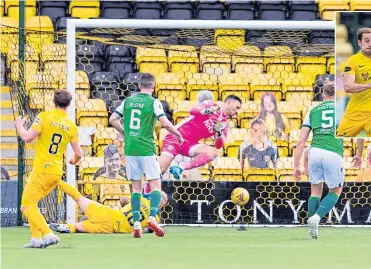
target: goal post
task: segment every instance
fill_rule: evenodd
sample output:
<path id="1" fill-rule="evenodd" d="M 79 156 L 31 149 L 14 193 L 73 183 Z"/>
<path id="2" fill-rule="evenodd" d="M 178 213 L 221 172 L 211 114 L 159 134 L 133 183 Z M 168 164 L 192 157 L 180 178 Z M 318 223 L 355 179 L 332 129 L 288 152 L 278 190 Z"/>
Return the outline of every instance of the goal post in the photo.
<path id="1" fill-rule="evenodd" d="M 335 30 L 335 22 L 331 21 L 241 21 L 229 21 L 225 20 L 221 21 L 207 20 L 129 20 L 107 19 L 69 19 L 67 22 L 67 88 L 73 95 L 73 100 L 68 110 L 69 117 L 76 120 L 76 111 L 75 100 L 76 96 L 75 85 L 76 78 L 75 74 L 76 68 L 76 37 L 78 32 L 78 28 L 90 29 L 94 32 L 95 29 L 110 29 L 118 36 L 115 40 L 119 39 L 120 29 L 214 29 L 223 29 L 264 30 L 294 31 L 311 30 Z M 74 223 L 76 218 L 76 207 L 72 198 L 67 197 L 67 223 Z M 67 182 L 72 185 L 76 184 L 76 168 L 67 162 L 67 169 L 66 174 Z M 68 160 L 72 157 L 73 153 L 69 146 L 67 153 Z"/>

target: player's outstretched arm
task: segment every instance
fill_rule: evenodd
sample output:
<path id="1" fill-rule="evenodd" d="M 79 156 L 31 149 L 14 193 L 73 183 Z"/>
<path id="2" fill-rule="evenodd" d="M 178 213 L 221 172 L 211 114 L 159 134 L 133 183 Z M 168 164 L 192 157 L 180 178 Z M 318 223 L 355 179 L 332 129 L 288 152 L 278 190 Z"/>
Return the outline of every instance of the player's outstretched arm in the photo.
<path id="1" fill-rule="evenodd" d="M 302 127 L 299 135 L 299 139 L 297 144 L 296 147 L 294 159 L 294 176 L 297 181 L 299 181 L 301 177 L 302 172 L 300 168 L 300 163 L 301 157 L 303 153 L 305 146 L 307 140 L 311 131 L 311 128 L 307 127 Z"/>
<path id="2" fill-rule="evenodd" d="M 365 142 L 364 139 L 358 138 L 357 141 L 357 151 L 356 155 L 352 158 L 353 167 L 361 168 L 362 164 L 362 154 L 365 146 Z"/>
<path id="3" fill-rule="evenodd" d="M 28 130 L 27 131 L 24 127 L 24 124 L 26 120 L 25 118 L 20 118 L 20 117 L 15 120 L 15 126 L 17 130 L 19 135 L 24 142 L 29 143 L 30 143 L 36 139 L 36 137 L 41 133 L 39 132 L 33 128 L 31 128 Z"/>
<path id="4" fill-rule="evenodd" d="M 351 75 L 347 74 L 348 75 L 344 75 L 344 80 L 343 85 L 344 83 L 344 89 L 346 93 L 358 93 L 366 90 L 371 89 L 371 84 L 359 84 L 355 83 L 355 75 Z"/>
<path id="5" fill-rule="evenodd" d="M 179 143 L 183 144 L 183 138 L 179 131 L 177 130 L 173 124 L 169 121 L 165 115 L 162 116 L 157 119 L 160 121 L 160 122 L 163 128 L 164 128 L 169 132 L 176 136 L 178 139 Z"/>
<path id="6" fill-rule="evenodd" d="M 121 121 L 122 117 L 122 116 L 114 112 L 109 119 L 109 122 L 114 128 L 115 129 L 122 134 L 124 134 L 124 129 L 120 121 Z"/>
<path id="7" fill-rule="evenodd" d="M 81 160 L 82 156 L 82 152 L 81 147 L 79 143 L 80 142 L 71 142 L 71 145 L 74 152 L 74 156 L 73 157 L 70 161 L 70 164 L 74 165 L 76 164 Z"/>

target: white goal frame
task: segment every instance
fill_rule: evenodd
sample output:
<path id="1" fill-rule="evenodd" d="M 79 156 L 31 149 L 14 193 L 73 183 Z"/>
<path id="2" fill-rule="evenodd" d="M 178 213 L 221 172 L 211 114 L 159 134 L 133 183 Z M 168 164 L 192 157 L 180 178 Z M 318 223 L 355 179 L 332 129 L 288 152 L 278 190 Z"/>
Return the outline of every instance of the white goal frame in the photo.
<path id="1" fill-rule="evenodd" d="M 75 90 L 76 50 L 76 28 L 138 28 L 175 29 L 243 29 L 266 30 L 335 30 L 335 21 L 267 21 L 249 20 L 245 21 L 233 20 L 137 20 L 115 19 L 96 19 L 92 20 L 86 19 L 69 19 L 67 22 L 67 88 L 72 94 L 73 98 L 70 106 L 68 110 L 68 114 L 72 120 L 76 118 Z M 75 223 L 76 213 L 76 208 L 75 203 L 71 197 L 67 197 L 67 223 Z M 75 186 L 76 182 L 76 171 L 75 166 L 71 165 L 67 162 L 66 178 L 68 183 Z M 74 155 L 70 145 L 67 150 L 67 156 L 68 160 Z"/>

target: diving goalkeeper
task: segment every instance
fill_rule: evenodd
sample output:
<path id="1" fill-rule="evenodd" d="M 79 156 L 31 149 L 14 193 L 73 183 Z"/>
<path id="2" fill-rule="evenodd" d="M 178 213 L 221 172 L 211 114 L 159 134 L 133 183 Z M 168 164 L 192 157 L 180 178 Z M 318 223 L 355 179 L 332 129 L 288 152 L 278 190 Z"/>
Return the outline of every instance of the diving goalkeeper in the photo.
<path id="1" fill-rule="evenodd" d="M 78 205 L 83 211 L 87 217 L 87 220 L 73 224 L 50 224 L 49 227 L 54 231 L 64 233 L 74 233 L 78 232 L 83 233 L 99 233 L 103 234 L 120 233 L 131 234 L 134 230 L 134 224 L 131 205 L 128 200 L 121 199 L 121 205 L 125 204 L 122 209 L 113 209 L 110 207 L 91 200 L 84 197 L 72 186 L 63 181 L 60 181 L 58 186 L 68 195 L 74 199 Z M 146 199 L 142 197 L 141 200 L 140 210 L 141 216 L 140 220 L 142 229 L 146 228 L 149 215 L 150 215 L 150 202 Z M 162 191 L 162 199 L 159 208 L 162 208 L 167 202 L 167 195 Z M 156 217 L 159 222 L 158 215 L 157 217 Z"/>

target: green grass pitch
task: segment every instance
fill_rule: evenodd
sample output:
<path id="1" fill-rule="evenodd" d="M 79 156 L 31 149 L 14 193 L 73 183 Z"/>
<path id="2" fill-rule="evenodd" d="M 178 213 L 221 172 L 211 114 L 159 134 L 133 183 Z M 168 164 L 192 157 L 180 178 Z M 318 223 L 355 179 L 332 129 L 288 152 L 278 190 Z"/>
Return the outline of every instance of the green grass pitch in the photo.
<path id="1" fill-rule="evenodd" d="M 24 249 L 20 247 L 29 240 L 30 234 L 27 228 L 1 228 L 2 243 L 1 268 L 6 269 L 99 269 L 139 269 L 143 268 L 166 269 L 216 269 L 249 268 L 264 269 L 269 268 L 280 269 L 335 268 L 333 269 L 351 268 L 362 269 L 371 268 L 371 228 L 320 228 L 320 238 L 316 240 L 309 240 L 307 228 L 249 228 L 245 231 L 238 231 L 234 228 L 165 227 L 166 233 L 165 238 L 156 238 L 154 234 L 145 234 L 143 239 L 134 239 L 129 235 L 118 234 L 108 235 L 74 234 L 61 234 L 61 244 L 44 249 Z"/>

